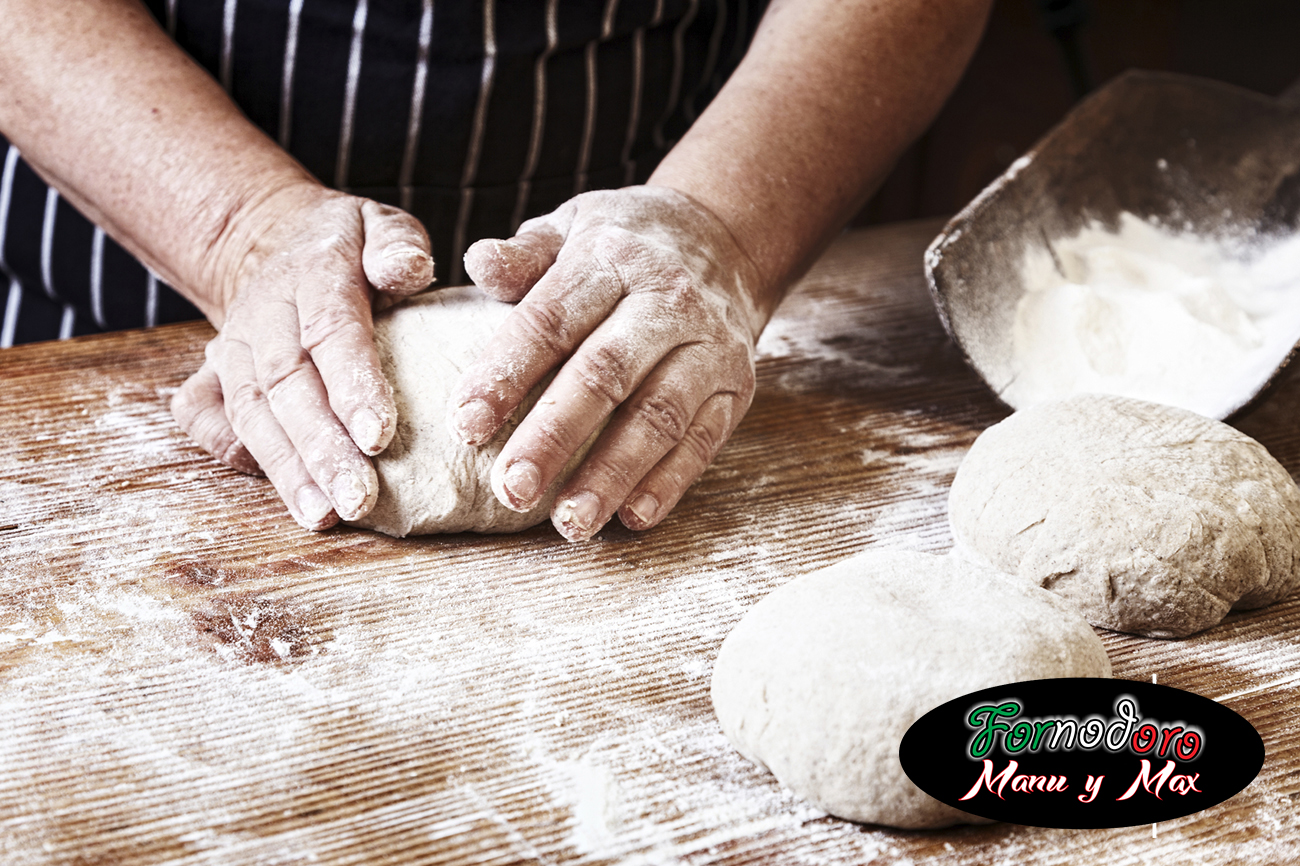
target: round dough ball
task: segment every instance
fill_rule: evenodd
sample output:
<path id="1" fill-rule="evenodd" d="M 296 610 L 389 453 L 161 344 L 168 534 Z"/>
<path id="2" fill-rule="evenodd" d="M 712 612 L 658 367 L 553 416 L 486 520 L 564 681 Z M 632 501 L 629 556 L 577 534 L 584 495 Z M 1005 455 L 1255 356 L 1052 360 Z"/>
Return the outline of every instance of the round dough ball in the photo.
<path id="1" fill-rule="evenodd" d="M 492 440 L 479 447 L 464 445 L 449 427 L 450 395 L 462 371 L 475 361 L 514 306 L 487 298 L 474 286 L 442 289 L 411 298 L 374 316 L 375 337 L 383 372 L 393 389 L 398 415 L 396 432 L 389 446 L 373 460 L 379 479 L 379 499 L 370 514 L 350 524 L 398 536 L 468 531 L 484 533 L 521 531 L 547 519 L 559 489 L 576 468 L 601 429 L 596 430 L 533 509 L 523 513 L 510 510 L 498 501 L 490 486 L 490 470 L 510 435 L 538 398 L 547 381 L 535 388 Z"/>
<path id="2" fill-rule="evenodd" d="M 723 732 L 744 756 L 770 769 L 784 785 L 833 815 L 855 821 L 909 828 L 930 828 L 986 820 L 948 806 L 919 790 L 904 773 L 897 755 L 901 739 L 916 719 L 947 701 L 979 689 L 1012 682 L 1051 677 L 1110 677 L 1110 665 L 1101 642 L 1075 610 L 1054 595 L 966 561 L 919 552 L 867 552 L 789 582 L 756 604 L 724 641 L 712 674 L 712 702 Z"/>
<path id="3" fill-rule="evenodd" d="M 1300 586 L 1300 491 L 1286 470 L 1257 442 L 1227 425 L 1182 409 L 1115 396 L 1088 394 L 1024 409 L 985 431 L 976 441 L 957 472 L 949 497 L 949 517 L 957 543 L 1001 570 L 1048 588 L 1075 603 L 1093 625 L 1154 637 L 1181 637 L 1217 624 L 1230 610 L 1263 606 L 1283 598 Z"/>

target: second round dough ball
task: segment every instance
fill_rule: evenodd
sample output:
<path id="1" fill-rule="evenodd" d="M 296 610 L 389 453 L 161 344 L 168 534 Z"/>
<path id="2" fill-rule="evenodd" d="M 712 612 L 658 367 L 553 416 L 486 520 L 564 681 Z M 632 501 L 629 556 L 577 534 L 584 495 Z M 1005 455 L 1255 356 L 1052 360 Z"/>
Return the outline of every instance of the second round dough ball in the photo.
<path id="1" fill-rule="evenodd" d="M 930 828 L 987 821 L 931 798 L 907 778 L 899 759 L 899 742 L 915 720 L 939 705 L 973 691 L 1010 682 L 1055 677 L 1110 677 L 1111 667 L 1100 639 L 1069 604 L 1046 592 L 986 568 L 950 557 L 905 551 L 869 551 L 788 582 L 757 603 L 725 639 L 714 666 L 710 696 L 722 730 L 741 754 L 764 766 L 793 791 L 839 818 L 906 828 Z"/>
<path id="2" fill-rule="evenodd" d="M 1087 394 L 1022 410 L 982 433 L 960 466 L 949 495 L 949 517 L 957 543 L 998 568 L 1052 590 L 1076 603 L 1093 625 L 1154 637 L 1181 637 L 1217 624 L 1231 610 L 1264 606 L 1285 597 L 1300 586 L 1300 491 L 1286 470 L 1259 443 L 1227 425 L 1179 408 L 1114 396 Z"/>

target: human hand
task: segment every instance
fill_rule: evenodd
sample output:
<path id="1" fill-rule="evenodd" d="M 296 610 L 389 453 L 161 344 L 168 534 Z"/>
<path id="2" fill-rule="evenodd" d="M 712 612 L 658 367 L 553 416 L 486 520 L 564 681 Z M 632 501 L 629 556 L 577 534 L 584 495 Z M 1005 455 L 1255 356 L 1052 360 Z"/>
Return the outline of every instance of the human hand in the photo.
<path id="1" fill-rule="evenodd" d="M 573 455 L 610 412 L 614 416 L 585 460 L 561 490 L 551 515 L 556 528 L 571 542 L 593 536 L 616 511 L 629 529 L 644 529 L 658 524 L 713 459 L 748 409 L 755 389 L 754 344 L 771 311 L 757 306 L 758 271 L 722 222 L 696 200 L 667 187 L 646 186 L 581 194 L 549 215 L 525 222 L 512 240 L 484 240 L 473 245 L 464 257 L 467 274 L 493 298 L 520 303 L 481 356 L 461 377 L 451 401 L 453 428 L 468 445 L 487 443 L 530 390 L 557 366 L 560 370 L 499 455 L 492 472 L 493 491 L 505 506 L 522 512 L 535 505 Z"/>
<path id="2" fill-rule="evenodd" d="M 209 274 L 220 303 L 212 317 L 220 333 L 206 346 L 206 361 L 172 399 L 172 411 L 180 426 L 219 461 L 250 474 L 266 474 L 298 523 L 314 531 L 367 514 L 377 498 L 378 480 L 367 455 L 379 454 L 392 438 L 397 418 L 392 392 L 381 370 L 373 338 L 371 311 L 425 288 L 433 279 L 428 237 L 419 222 L 401 210 L 308 183 L 276 192 L 255 204 L 213 249 Z"/>

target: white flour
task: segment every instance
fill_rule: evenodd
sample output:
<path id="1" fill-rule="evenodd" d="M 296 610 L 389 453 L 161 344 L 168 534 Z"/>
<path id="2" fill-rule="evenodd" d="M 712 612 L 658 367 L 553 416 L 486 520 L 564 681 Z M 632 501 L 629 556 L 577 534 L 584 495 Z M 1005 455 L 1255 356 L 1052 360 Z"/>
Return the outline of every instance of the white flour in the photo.
<path id="1" fill-rule="evenodd" d="M 1300 338 L 1300 235 L 1262 246 L 1174 232 L 1124 212 L 1118 234 L 1095 222 L 1076 236 L 1029 250 L 1021 267 L 1026 292 L 1018 304 L 1013 332 L 1015 377 L 1001 394 L 1015 408 L 1082 392 L 1105 392 L 1180 406 L 1219 419 L 1240 407 L 1262 384 Z"/>

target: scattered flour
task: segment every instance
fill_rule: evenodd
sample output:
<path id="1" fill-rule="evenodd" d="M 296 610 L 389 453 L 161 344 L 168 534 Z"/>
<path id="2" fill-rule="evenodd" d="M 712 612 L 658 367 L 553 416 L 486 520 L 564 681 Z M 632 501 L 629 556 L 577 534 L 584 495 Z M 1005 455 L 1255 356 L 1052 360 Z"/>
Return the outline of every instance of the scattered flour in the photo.
<path id="1" fill-rule="evenodd" d="M 1018 304 L 1013 331 L 1014 377 L 1000 395 L 1016 409 L 1081 392 L 1111 393 L 1183 407 L 1217 419 L 1234 412 L 1262 386 L 1300 338 L 1300 235 L 1265 244 L 1177 233 L 1124 212 L 1116 233 L 1095 222 L 1076 236 L 1027 251 L 1021 271 L 1026 291 Z"/>

